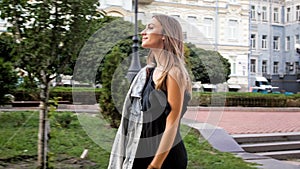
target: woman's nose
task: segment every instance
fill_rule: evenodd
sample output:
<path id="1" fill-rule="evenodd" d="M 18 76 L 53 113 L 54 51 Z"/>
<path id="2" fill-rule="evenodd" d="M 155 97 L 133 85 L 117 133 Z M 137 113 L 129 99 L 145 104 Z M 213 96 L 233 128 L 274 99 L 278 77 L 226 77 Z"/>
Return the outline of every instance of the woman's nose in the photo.
<path id="1" fill-rule="evenodd" d="M 147 34 L 146 33 L 144 29 L 140 34 L 143 36 Z"/>

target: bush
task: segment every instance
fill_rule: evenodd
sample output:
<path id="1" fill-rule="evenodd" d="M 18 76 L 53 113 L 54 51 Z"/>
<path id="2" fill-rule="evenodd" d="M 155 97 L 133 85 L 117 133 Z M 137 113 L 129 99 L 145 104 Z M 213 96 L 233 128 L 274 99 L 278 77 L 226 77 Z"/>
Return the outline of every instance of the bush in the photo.
<path id="1" fill-rule="evenodd" d="M 120 122 L 121 116 L 120 101 L 122 100 L 123 101 L 125 97 L 125 92 L 129 88 L 121 90 L 123 89 L 120 88 L 127 86 L 128 82 L 126 82 L 125 76 L 126 71 L 125 73 L 126 68 L 124 68 L 117 73 L 115 73 L 115 72 L 121 62 L 121 60 L 127 56 L 126 54 L 122 53 L 120 49 L 116 46 L 111 52 L 111 53 L 107 55 L 106 54 L 104 67 L 102 71 L 102 89 L 103 89 L 101 93 L 99 103 L 100 101 L 101 112 L 104 117 L 105 118 L 109 121 L 112 127 L 118 127 Z M 120 84 L 118 85 L 112 85 L 112 80 L 115 79 L 115 84 Z M 114 96 L 113 98 L 112 91 L 114 91 Z M 116 74 L 117 77 L 114 77 L 114 74 Z"/>
<path id="2" fill-rule="evenodd" d="M 190 106 L 232 106 L 255 107 L 299 107 L 300 105 L 299 101 L 300 99 L 300 95 L 296 94 L 298 95 L 287 96 L 283 94 L 273 94 L 251 93 L 240 93 L 234 92 L 222 93 L 200 92 L 193 92 L 193 97 L 190 103 Z"/>
<path id="3" fill-rule="evenodd" d="M 6 94 L 12 94 L 12 93 L 16 87 L 17 79 L 17 75 L 13 68 L 12 64 L 9 62 L 4 62 L 2 58 L 0 58 L 0 95 L 0 105 L 3 104 L 7 103 L 9 101 L 9 97 L 5 97 Z"/>
<path id="4" fill-rule="evenodd" d="M 79 101 L 83 104 L 96 104 L 97 100 L 99 100 L 101 91 L 103 89 L 85 88 L 77 88 L 74 92 L 71 87 L 54 87 L 50 92 L 50 98 L 60 97 L 60 101 L 68 101 L 73 104 L 73 98 L 74 94 L 77 98 L 76 99 L 77 103 Z M 38 92 L 32 92 L 30 89 L 29 91 L 24 89 L 18 89 L 12 94 L 15 96 L 15 100 L 20 101 L 39 101 L 39 98 L 35 96 L 38 95 Z M 95 95 L 95 97 L 88 97 L 92 95 Z"/>
<path id="5" fill-rule="evenodd" d="M 68 112 L 50 112 L 49 115 L 52 122 L 55 122 L 50 124 L 54 126 L 54 127 L 69 128 L 71 127 L 72 123 L 75 121 L 77 121 L 77 117 L 76 114 Z M 73 124 L 73 125 L 77 125 L 75 124 Z"/>

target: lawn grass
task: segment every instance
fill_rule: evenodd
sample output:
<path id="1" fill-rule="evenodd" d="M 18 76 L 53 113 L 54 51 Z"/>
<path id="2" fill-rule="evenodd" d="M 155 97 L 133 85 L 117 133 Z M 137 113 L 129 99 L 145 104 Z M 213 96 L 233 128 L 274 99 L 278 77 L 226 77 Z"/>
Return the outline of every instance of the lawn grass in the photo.
<path id="1" fill-rule="evenodd" d="M 107 135 L 111 135 L 112 131 L 107 124 L 101 122 L 100 117 L 83 114 L 80 114 L 79 119 L 70 112 L 60 112 L 52 114 L 51 123 L 51 139 L 49 145 L 51 153 L 50 158 L 54 167 L 63 168 L 59 162 L 69 158 L 75 158 L 79 160 L 79 158 L 84 149 L 88 149 L 89 151 L 86 159 L 94 164 L 90 167 L 85 164 L 84 168 L 98 168 L 103 169 L 107 168 L 107 164 L 109 159 L 109 152 L 107 145 L 113 140 Z M 17 163 L 27 158 L 33 158 L 35 161 L 37 154 L 38 112 L 32 111 L 27 111 L 25 112 L 0 112 L 0 168 L 8 163 Z M 189 158 L 188 169 L 244 169 L 248 169 L 253 168 L 253 164 L 247 163 L 240 159 L 229 153 L 223 153 L 214 149 L 201 137 L 197 131 L 186 126 L 182 126 L 182 131 Z M 101 130 L 104 135 L 97 136 L 90 134 L 99 132 Z M 87 123 L 94 127 L 90 128 L 86 127 Z M 64 123 L 70 119 L 70 123 Z M 108 140 L 106 143 L 102 140 Z"/>

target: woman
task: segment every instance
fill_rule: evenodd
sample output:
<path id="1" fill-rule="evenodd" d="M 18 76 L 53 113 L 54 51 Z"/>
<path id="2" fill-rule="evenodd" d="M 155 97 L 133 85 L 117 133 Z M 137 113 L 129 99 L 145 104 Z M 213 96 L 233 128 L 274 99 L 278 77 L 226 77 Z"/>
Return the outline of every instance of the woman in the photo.
<path id="1" fill-rule="evenodd" d="M 164 15 L 156 15 L 141 33 L 142 37 L 142 47 L 151 49 L 147 60 L 148 65 L 139 72 L 133 81 L 126 97 L 123 109 L 121 123 L 117 133 L 111 154 L 109 168 L 114 169 L 122 168 L 135 169 L 155 169 L 159 168 L 166 169 L 185 169 L 187 165 L 187 154 L 179 132 L 180 120 L 186 110 L 187 104 L 190 98 L 191 86 L 190 78 L 184 66 L 184 50 L 182 30 L 178 21 L 171 17 Z"/>

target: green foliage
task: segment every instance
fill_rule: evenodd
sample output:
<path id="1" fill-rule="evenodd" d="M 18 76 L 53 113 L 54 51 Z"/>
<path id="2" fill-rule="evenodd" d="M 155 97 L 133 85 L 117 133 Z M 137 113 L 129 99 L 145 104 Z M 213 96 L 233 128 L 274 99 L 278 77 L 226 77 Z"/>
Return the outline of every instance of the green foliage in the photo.
<path id="1" fill-rule="evenodd" d="M 102 83 L 102 73 L 105 63 L 109 63 L 106 60 L 106 55 L 110 53 L 116 46 L 120 47 L 121 52 L 126 55 L 127 58 L 132 52 L 131 48 L 132 44 L 131 39 L 134 34 L 134 26 L 131 22 L 125 21 L 121 18 L 115 17 L 103 17 L 103 23 L 101 27 L 90 37 L 82 49 L 79 56 L 77 60 L 73 78 L 78 81 L 91 81 L 97 83 Z M 140 50 L 140 56 L 145 56 L 145 50 Z M 142 30 L 143 26 L 139 23 L 139 29 Z M 125 45 L 117 45 L 122 42 Z M 125 43 L 121 41 L 128 41 Z M 120 59 L 123 60 L 124 58 Z"/>
<path id="2" fill-rule="evenodd" d="M 12 62 L 14 61 L 14 57 L 11 55 L 13 48 L 13 46 L 15 43 L 12 36 L 7 33 L 1 33 L 0 36 L 0 57 L 3 58 L 4 63 L 5 62 Z"/>
<path id="3" fill-rule="evenodd" d="M 297 95 L 287 96 L 283 94 L 265 94 L 261 93 L 239 92 L 229 92 L 225 93 L 219 92 L 220 93 L 206 92 L 193 92 L 193 97 L 191 103 L 190 101 L 190 105 L 195 106 L 232 106 L 255 107 L 298 107 L 300 103 L 296 103 L 300 100 L 300 95 Z"/>
<path id="4" fill-rule="evenodd" d="M 190 43 L 185 44 L 189 50 L 189 51 L 185 53 L 190 55 L 188 56 L 189 64 L 189 65 L 192 72 L 193 80 L 196 81 L 200 81 L 203 83 L 209 83 L 214 84 L 226 82 L 229 78 L 230 72 L 230 64 L 227 59 L 226 59 L 220 55 L 221 54 L 216 51 L 204 50 L 205 49 L 198 48 L 194 45 Z"/>
<path id="5" fill-rule="evenodd" d="M 74 90 L 77 92 L 81 92 L 79 91 L 86 92 L 90 91 L 93 92 L 100 92 L 101 90 L 101 88 L 97 88 L 85 87 L 76 87 L 76 89 L 71 87 L 55 87 L 51 89 L 51 92 L 72 92 Z"/>
<path id="6" fill-rule="evenodd" d="M 0 105 L 3 104 L 4 104 L 9 101 L 9 98 L 4 96 L 6 95 L 4 94 L 11 94 L 14 90 L 16 88 L 17 80 L 17 75 L 13 68 L 12 64 L 9 62 L 4 62 L 2 58 L 0 58 L 0 95 Z"/>
<path id="7" fill-rule="evenodd" d="M 93 35 L 88 41 L 82 50 L 76 64 L 74 79 L 80 81 L 94 81 L 102 84 L 101 94 L 99 99 L 102 115 L 110 121 L 113 127 L 117 127 L 119 123 L 121 110 L 122 105 L 129 86 L 126 76 L 131 58 L 129 57 L 132 52 L 132 39 L 134 27 L 132 23 L 125 21 L 120 18 L 112 18 Z M 139 50 L 140 56 L 145 56 L 147 51 L 145 50 Z M 144 26 L 140 25 L 140 30 L 142 30 Z M 141 61 L 145 61 L 143 58 Z"/>
<path id="8" fill-rule="evenodd" d="M 75 119 L 76 121 L 76 115 L 68 112 L 57 112 L 56 110 L 58 106 L 58 101 L 62 98 L 60 97 L 54 97 L 54 99 L 53 100 L 49 100 L 49 103 L 51 103 L 48 115 L 48 118 L 54 123 L 51 123 L 52 126 L 64 128 L 69 128 L 71 124 Z M 51 136 L 53 136 L 52 133 Z"/>
<path id="9" fill-rule="evenodd" d="M 74 121 L 78 119 L 77 118 L 75 114 L 71 114 L 70 112 L 53 112 L 51 115 L 50 119 L 52 120 L 52 127 L 61 128 L 69 128 L 73 125 L 77 125 L 78 124 L 73 124 Z"/>
<path id="10" fill-rule="evenodd" d="M 18 79 L 17 74 L 18 73 L 14 71 L 13 63 L 12 65 L 13 58 L 11 54 L 11 53 L 13 49 L 13 44 L 14 44 L 12 36 L 6 33 L 2 33 L 0 36 L 0 73 L 1 71 L 0 78 L 0 105 L 2 105 L 6 103 L 7 102 L 12 101 L 10 100 L 14 98 L 5 97 L 6 94 L 12 94 L 12 93 L 16 87 Z"/>
<path id="11" fill-rule="evenodd" d="M 47 160 L 44 160 L 43 153 L 46 148 L 44 142 L 47 142 L 46 136 L 48 130 L 44 124 L 47 122 L 47 114 L 48 108 L 47 104 L 49 99 L 49 87 L 50 81 L 54 79 L 55 75 L 71 73 L 71 68 L 81 49 L 90 35 L 96 31 L 99 23 L 98 19 L 104 15 L 96 9 L 99 5 L 99 0 L 70 1 L 52 0 L 39 0 L 35 1 L 21 0 L 2 0 L 0 3 L 1 18 L 7 20 L 11 25 L 8 30 L 12 35 L 14 43 L 13 55 L 16 56 L 16 65 L 24 70 L 28 72 L 29 79 L 34 84 L 34 80 L 38 79 L 40 91 L 40 99 L 43 103 L 41 108 L 40 117 L 39 144 L 38 165 L 41 167 L 47 166 Z"/>
<path id="12" fill-rule="evenodd" d="M 132 43 L 131 39 L 127 39 L 122 41 L 112 49 L 109 54 L 106 55 L 102 70 L 102 92 L 100 96 L 100 103 L 101 111 L 102 115 L 108 119 L 111 123 L 111 127 L 118 127 L 121 117 L 121 113 L 126 94 L 129 88 L 129 83 L 127 78 L 126 78 L 131 58 L 128 58 L 131 52 L 131 43 Z M 145 61 L 142 65 L 145 65 Z"/>
<path id="13" fill-rule="evenodd" d="M 121 112 L 118 111 L 116 103 L 113 99 L 112 92 L 112 91 L 122 97 L 115 97 L 119 100 L 124 100 L 124 94 L 126 90 L 126 88 L 122 91 L 124 92 L 119 92 L 111 89 L 113 88 L 111 87 L 117 87 L 115 86 L 111 86 L 111 83 L 113 79 L 113 76 L 117 67 L 121 62 L 121 60 L 128 56 L 124 53 L 122 53 L 118 47 L 114 47 L 111 53 L 105 56 L 105 63 L 102 72 L 102 94 L 101 92 L 99 103 L 100 101 L 101 112 L 104 117 L 111 122 L 111 126 L 115 127 L 119 126 L 119 121 L 121 117 Z M 119 83 L 118 88 L 128 86 L 128 82 L 125 78 L 126 72 L 123 68 L 120 73 L 122 73 L 123 77 L 119 73 L 119 78 L 115 78 Z M 128 68 L 128 65 L 125 66 Z"/>
<path id="14" fill-rule="evenodd" d="M 49 97 L 52 98 L 56 97 L 60 97 L 59 101 L 60 103 L 62 102 L 67 103 L 65 102 L 73 103 L 74 96 L 79 97 L 81 97 L 80 101 L 83 103 L 88 104 L 92 103 L 95 104 L 99 99 L 102 89 L 100 88 L 95 89 L 93 88 L 86 88 L 80 87 L 75 90 L 71 87 L 57 87 L 50 89 L 50 93 Z M 15 100 L 20 101 L 37 101 L 40 99 L 36 96 L 39 94 L 37 91 L 33 92 L 29 90 L 23 89 L 19 89 L 19 88 L 13 92 L 11 93 L 15 96 Z M 89 97 L 93 95 L 95 97 Z M 79 101 L 79 99 L 78 99 L 74 101 Z"/>
<path id="15" fill-rule="evenodd" d="M 4 0 L 0 2 L 1 17 L 3 19 L 7 19 L 8 22 L 12 24 L 8 31 L 12 34 L 14 45 L 12 53 L 16 58 L 16 65 L 28 72 L 29 78 L 32 82 L 36 77 L 41 84 L 47 85 L 52 78 L 50 75 L 65 73 L 72 73 L 72 64 L 78 55 L 87 38 L 97 29 L 98 19 L 102 14 L 96 10 L 96 5 L 99 5 L 97 0 L 73 1 L 59 1 L 55 0 L 45 1 L 38 1 L 32 2 L 20 0 L 11 2 L 12 1 Z M 41 71 L 45 71 L 45 75 L 41 75 Z"/>

